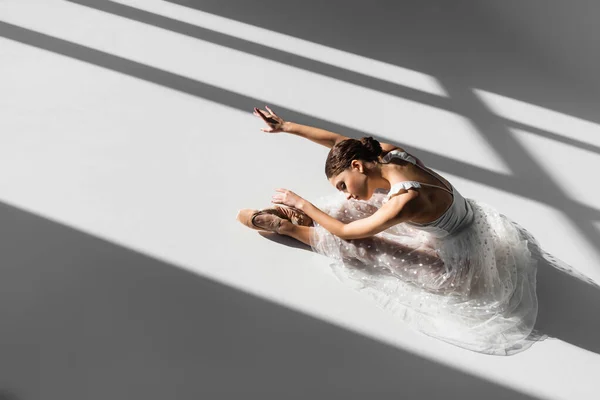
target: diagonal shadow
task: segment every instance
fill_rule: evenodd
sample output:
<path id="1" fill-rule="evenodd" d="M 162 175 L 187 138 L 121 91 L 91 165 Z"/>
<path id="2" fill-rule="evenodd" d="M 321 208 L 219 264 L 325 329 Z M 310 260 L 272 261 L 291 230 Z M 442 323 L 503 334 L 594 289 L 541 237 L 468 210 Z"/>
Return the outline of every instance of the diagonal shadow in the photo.
<path id="1" fill-rule="evenodd" d="M 0 36 L 26 44 L 132 76 L 179 91 L 214 101 L 238 109 L 249 110 L 258 100 L 142 64 L 63 40 L 9 24 L 0 21 Z M 590 336 L 589 332 L 597 332 L 599 327 L 595 321 L 581 319 L 575 324 L 570 324 L 579 309 L 600 308 L 600 301 L 597 291 L 581 285 L 582 281 L 576 279 L 570 280 L 561 274 L 540 268 L 540 281 L 549 289 L 539 288 L 540 298 L 540 319 L 543 323 L 539 328 L 548 334 L 592 351 L 600 353 L 600 347 L 596 338 Z M 525 193 L 529 198 L 536 198 L 545 193 L 544 189 L 527 185 L 525 180 L 519 181 L 514 178 L 493 173 L 454 160 L 441 157 L 425 151 L 420 151 L 436 162 L 441 163 L 459 175 L 468 176 L 495 187 L 504 187 L 511 192 L 519 194 Z M 563 303 L 559 304 L 555 302 L 556 297 L 547 295 L 544 301 L 544 293 L 565 292 L 566 288 L 572 295 Z M 358 131 L 329 123 L 324 123 L 342 131 L 347 130 L 359 137 Z M 581 206 L 574 210 L 582 215 L 589 215 L 592 211 Z M 295 118 L 304 116 L 291 110 L 286 110 Z M 522 182 L 523 186 L 515 186 L 515 182 Z M 565 312 L 554 312 L 554 308 Z M 542 305 L 546 301 L 549 306 Z"/>
<path id="2" fill-rule="evenodd" d="M 592 312 L 600 312 L 600 295 L 599 286 L 590 279 L 583 280 L 573 276 L 563 276 L 559 270 L 573 274 L 569 267 L 538 247 L 534 240 L 530 240 L 530 249 L 539 262 L 537 292 L 539 304 L 538 320 L 535 328 L 554 337 L 569 337 L 569 342 L 600 354 L 600 342 L 595 336 L 596 329 L 600 329 L 600 321 L 590 322 L 588 316 L 578 312 L 576 306 L 592 307 Z M 596 250 L 600 252 L 600 234 L 578 203 L 570 199 L 564 191 L 530 155 L 516 139 L 511 131 L 505 127 L 504 121 L 487 108 L 473 93 L 455 80 L 451 81 L 439 80 L 449 95 L 471 110 L 469 117 L 482 136 L 512 170 L 514 175 L 522 177 L 529 177 L 528 182 L 537 182 L 536 188 L 542 187 L 552 193 L 553 202 L 564 202 L 570 206 L 561 210 Z M 574 302 L 573 296 L 577 297 Z"/>
<path id="3" fill-rule="evenodd" d="M 285 63 L 384 92 L 462 114 L 473 121 L 493 148 L 500 149 L 499 153 L 515 171 L 514 176 L 494 179 L 494 187 L 501 187 L 497 184 L 500 179 L 505 183 L 501 185 L 504 190 L 515 193 L 527 193 L 527 197 L 546 203 L 566 213 L 591 244 L 599 251 L 600 237 L 589 219 L 597 219 L 598 211 L 568 198 L 565 194 L 514 140 L 507 143 L 507 124 L 590 151 L 599 152 L 597 147 L 559 136 L 525 124 L 507 120 L 499 124 L 500 118 L 489 111 L 471 94 L 464 93 L 464 85 L 456 84 L 456 78 L 445 78 L 441 83 L 452 87 L 450 105 L 446 100 L 442 101 L 436 96 L 425 95 L 426 99 L 414 97 L 414 91 L 401 93 L 387 89 L 396 86 L 385 82 L 376 82 L 371 78 L 328 66 L 298 57 L 282 56 L 280 52 L 236 39 L 224 40 L 225 34 L 213 39 L 204 30 L 147 12 L 127 7 L 116 7 L 103 2 L 102 10 L 198 38 Z M 538 278 L 540 285 L 539 295 L 540 309 L 537 328 L 555 337 L 567 338 L 572 343 L 599 353 L 600 347 L 593 334 L 599 326 L 584 319 L 573 321 L 579 304 L 598 304 L 598 288 L 572 276 L 565 276 L 557 270 L 557 263 L 540 255 L 541 249 L 536 249 L 540 266 Z M 558 293 L 577 293 L 578 298 L 565 301 L 564 296 L 552 295 Z M 542 189 L 530 183 L 543 181 Z M 188 6 L 195 6 L 189 1 L 178 1 Z M 87 0 L 75 0 L 81 4 L 90 2 Z M 426 159 L 435 159 L 432 154 L 427 154 Z M 446 166 L 454 160 L 445 159 Z M 471 175 L 461 171 L 462 176 Z M 457 165 L 454 170 L 461 170 Z M 382 91 L 381 84 L 386 87 Z"/>
<path id="4" fill-rule="evenodd" d="M 105 0 L 99 2 L 94 0 L 64 0 L 68 2 L 77 4 L 132 20 L 164 29 L 242 52 L 302 69 L 395 96 L 410 99 L 423 104 L 453 112 L 458 113 L 458 110 L 454 110 L 448 99 L 405 86 L 369 76 L 291 53 L 272 48 L 264 45 L 225 34 L 143 10 L 126 5 Z"/>
<path id="5" fill-rule="evenodd" d="M 595 338 L 595 329 L 600 329 L 600 322 L 589 323 L 589 318 L 576 311 L 575 304 L 594 308 L 596 312 L 600 311 L 599 303 L 600 295 L 599 286 L 589 279 L 583 280 L 573 276 L 563 276 L 559 269 L 570 268 L 541 249 L 530 240 L 530 249 L 540 264 L 538 271 L 538 290 L 539 310 L 536 328 L 554 337 L 569 337 L 569 342 L 600 354 L 600 341 Z M 589 219 L 587 213 L 580 208 L 580 204 L 570 199 L 564 191 L 547 173 L 540 165 L 535 162 L 506 126 L 503 121 L 484 105 L 473 93 L 455 80 L 451 82 L 444 80 L 440 81 L 451 97 L 471 109 L 470 119 L 482 136 L 512 170 L 514 175 L 527 178 L 526 182 L 537 182 L 536 188 L 542 187 L 551 193 L 554 203 L 562 202 L 569 205 L 563 212 L 594 248 L 600 250 L 600 234 Z M 571 295 L 571 290 L 577 290 L 577 298 L 575 303 Z M 557 313 L 562 315 L 557 318 Z M 569 273 L 573 271 L 561 271 Z"/>
<path id="6" fill-rule="evenodd" d="M 0 395 L 12 399 L 48 398 L 63 399 L 149 399 L 190 398 L 235 398 L 256 394 L 262 399 L 300 399 L 338 395 L 347 399 L 364 399 L 365 394 L 378 394 L 378 399 L 415 398 L 441 398 L 449 393 L 464 399 L 535 399 L 524 394 L 422 358 L 413 354 L 229 287 L 169 264 L 0 202 L 0 274 L 0 317 L 2 321 L 0 372 L 4 384 L 11 383 L 10 389 L 0 390 Z"/>
<path id="7" fill-rule="evenodd" d="M 443 86 L 452 87 L 455 93 L 448 93 L 452 105 L 448 106 L 446 100 L 441 104 L 435 104 L 431 101 L 424 103 L 461 114 L 472 121 L 480 133 L 496 151 L 499 156 L 511 158 L 507 164 L 513 168 L 518 165 L 518 172 L 512 175 L 519 179 L 509 178 L 507 187 L 502 187 L 513 193 L 524 193 L 536 181 L 535 192 L 531 198 L 549 205 L 564 213 L 596 252 L 600 256 L 600 234 L 593 224 L 592 220 L 598 220 L 598 211 L 567 197 L 563 190 L 536 164 L 516 140 L 504 139 L 509 133 L 504 125 L 500 130 L 494 125 L 501 119 L 493 114 L 471 93 L 464 93 L 469 84 L 465 77 L 446 72 L 447 63 L 443 64 L 445 68 L 432 70 L 428 64 L 439 64 L 434 57 L 424 59 L 429 63 L 418 70 L 436 76 Z M 293 9 L 299 21 L 306 17 L 306 12 L 292 5 L 285 9 L 280 7 L 275 10 L 263 11 L 258 4 L 251 6 L 254 10 L 246 15 L 239 13 L 248 6 L 235 1 L 235 8 L 219 5 L 204 0 L 199 6 L 195 0 L 168 0 L 173 3 L 213 13 L 260 26 L 274 26 L 281 32 L 328 45 L 329 34 L 325 34 L 316 39 L 313 28 L 319 24 L 315 20 L 310 32 L 297 26 L 280 25 L 281 18 L 273 18 L 273 12 L 290 16 L 289 9 Z M 395 11 L 407 8 L 385 7 L 385 13 L 374 11 L 380 25 Z M 512 124 L 539 135 L 545 133 L 539 129 L 511 121 Z M 320 20 L 333 11 L 324 4 L 315 19 Z M 127 10 L 128 18 L 138 18 L 138 21 L 152 23 L 141 19 L 148 16 Z M 388 36 L 377 32 L 369 40 L 386 42 Z M 339 18 L 331 22 L 345 31 L 344 22 Z M 352 47 L 353 52 L 368 57 L 370 51 L 358 51 Z M 585 150 L 599 150 L 594 146 L 587 145 Z M 444 53 L 437 61 L 447 61 Z M 334 77 L 339 79 L 343 71 L 334 71 L 338 73 Z M 569 139 L 571 145 L 581 143 Z M 539 179 L 543 181 L 545 185 L 539 185 Z M 356 4 L 347 4 L 351 9 Z M 89 0 L 75 0 L 84 3 Z M 397 62 L 391 62 L 395 65 L 402 65 Z M 419 99 L 408 97 L 412 100 L 419 101 Z M 499 49 L 503 46 L 495 44 Z M 435 161 L 431 165 L 437 167 Z M 494 134 L 489 133 L 487 129 L 491 130 Z M 559 135 L 553 135 L 554 140 Z M 271 24 L 266 23 L 273 20 Z"/>
<path id="8" fill-rule="evenodd" d="M 477 119 L 483 106 L 475 106 L 473 100 L 467 101 L 458 97 L 444 98 L 349 71 L 241 39 L 236 38 L 149 12 L 107 0 L 99 3 L 91 0 L 65 0 L 78 4 L 140 22 L 152 25 L 196 38 L 284 63 L 383 92 L 460 114 L 472 120 L 482 133 L 489 123 L 483 124 Z M 494 187 L 514 193 L 525 195 L 530 198 L 549 205 L 566 213 L 600 256 L 600 234 L 589 221 L 600 219 L 600 211 L 568 198 L 555 184 L 543 186 L 546 190 L 540 191 L 538 185 L 531 190 L 531 176 L 518 173 L 506 179 L 505 185 L 498 185 L 499 178 L 494 180 Z M 597 147 L 561 137 L 528 125 L 511 121 L 512 125 L 536 134 L 557 139 L 564 143 L 574 144 L 581 148 L 600 151 Z M 431 153 L 415 150 L 416 156 L 424 156 L 434 168 L 440 168 Z M 489 177 L 478 179 L 471 177 L 469 173 L 461 171 L 461 175 L 472 180 L 489 184 Z M 547 181 L 547 175 L 538 167 L 532 170 L 537 171 L 535 179 L 542 173 Z M 329 128 L 321 122 L 313 125 Z M 488 140 L 493 148 L 498 148 L 496 140 L 496 146 Z M 513 157 L 513 162 L 517 162 L 521 158 Z M 521 146 L 513 140 L 513 146 Z M 500 157 L 504 157 L 504 152 L 499 152 Z M 445 79 L 444 81 L 452 82 L 456 80 Z M 521 171 L 530 171 L 527 167 Z M 477 175 L 482 175 L 482 171 L 478 171 Z M 499 117 L 493 119 L 498 122 Z M 584 221 L 583 226 L 578 223 Z M 349 131 L 346 127 L 343 131 Z M 450 162 L 445 160 L 446 165 Z"/>
<path id="9" fill-rule="evenodd" d="M 537 245 L 530 242 L 529 247 L 534 257 L 538 261 L 537 280 L 538 314 L 535 329 L 550 336 L 562 339 L 581 348 L 600 354 L 600 341 L 597 334 L 600 324 L 597 318 L 590 318 L 590 314 L 596 316 L 600 311 L 600 286 L 588 278 L 574 272 L 570 266 L 546 252 Z"/>
<path id="10" fill-rule="evenodd" d="M 444 104 L 434 106 L 456 112 L 473 121 L 480 133 L 496 151 L 500 157 L 512 159 L 506 164 L 513 167 L 527 164 L 527 168 L 518 167 L 518 172 L 512 176 L 519 176 L 518 180 L 509 179 L 509 192 L 520 193 L 527 190 L 536 181 L 534 197 L 564 213 L 596 252 L 600 256 L 600 234 L 591 221 L 598 219 L 598 211 L 567 197 L 563 190 L 535 163 L 520 144 L 513 139 L 509 143 L 501 138 L 508 136 L 505 125 L 500 130 L 493 124 L 501 119 L 494 115 L 478 100 L 471 93 L 464 93 L 470 83 L 463 74 L 456 75 L 457 61 L 444 53 L 433 57 L 419 57 L 427 62 L 418 70 L 436 76 L 443 86 L 452 86 L 455 94 L 450 94 L 451 106 Z M 273 18 L 275 12 L 279 17 L 292 15 L 292 11 L 299 22 L 308 17 L 304 8 L 298 9 L 297 5 L 289 5 L 285 8 L 263 10 L 260 5 L 254 4 L 247 10 L 248 5 L 237 1 L 226 7 L 207 0 L 198 5 L 196 0 L 168 0 L 173 3 L 201 10 L 259 26 L 270 26 L 283 33 L 331 46 L 331 34 L 325 34 L 315 37 L 315 31 L 319 30 L 319 21 L 325 19 L 333 12 L 342 12 L 337 6 L 323 4 L 318 15 L 310 16 L 314 20 L 310 30 L 303 29 L 301 21 L 296 25 L 281 24 L 282 18 Z M 369 17 L 376 17 L 378 28 L 397 11 L 416 10 L 403 6 L 385 8 L 383 13 L 368 9 Z M 368 57 L 372 56 L 371 50 L 352 43 L 352 52 Z M 345 18 L 331 19 L 331 23 L 348 34 Z M 541 130 L 521 123 L 515 123 L 511 123 L 539 135 L 550 136 Z M 388 35 L 377 32 L 372 36 L 368 36 L 371 41 L 387 43 Z M 147 14 L 136 14 L 128 9 L 128 17 L 141 21 Z M 459 7 L 452 12 L 474 12 L 472 3 L 466 10 Z M 385 58 L 378 58 L 399 66 L 403 64 Z M 442 38 L 446 45 L 454 45 L 448 37 Z M 445 66 L 433 71 L 429 64 Z M 580 146 L 588 150 L 598 150 L 595 146 Z M 346 3 L 347 8 L 357 7 L 355 3 Z M 502 50 L 502 42 L 492 44 Z M 343 15 L 351 21 L 357 16 Z M 397 26 L 397 21 L 389 21 L 391 26 Z M 570 144 L 581 144 L 580 142 L 569 140 Z M 538 179 L 542 179 L 545 185 L 539 185 Z M 75 0 L 84 4 L 89 0 Z M 239 10 L 251 11 L 243 15 Z M 438 17 L 434 21 L 446 23 Z M 337 48 L 348 48 L 347 43 Z M 469 72 L 473 72 L 473 66 L 469 65 Z M 485 130 L 495 131 L 494 136 Z M 473 45 L 482 46 L 476 40 Z M 473 25 L 473 20 L 468 20 L 469 25 Z M 423 104 L 433 105 L 431 101 Z M 428 3 L 436 5 L 436 1 Z M 419 37 L 412 34 L 412 38 Z M 337 77 L 342 74 L 340 70 Z"/>
<path id="11" fill-rule="evenodd" d="M 108 0 L 100 2 L 93 0 L 64 0 L 70 2 L 139 22 L 147 24 L 198 39 L 281 63 L 360 86 L 397 97 L 409 100 L 467 117 L 470 111 L 451 99 L 428 93 L 412 88 L 373 77 L 269 47 L 264 45 L 217 32 L 188 23 Z M 586 143 L 558 135 L 527 124 L 506 119 L 506 123 L 534 134 L 589 151 L 600 154 L 600 148 Z"/>
<path id="12" fill-rule="evenodd" d="M 532 52 L 532 46 L 523 35 L 519 36 L 494 13 L 490 13 L 486 3 L 475 0 L 452 2 L 441 0 L 423 0 L 411 2 L 390 2 L 386 0 L 371 0 L 367 6 L 364 2 L 351 0 L 337 1 L 305 0 L 301 2 L 287 2 L 274 7 L 271 0 L 230 0 L 226 2 L 219 0 L 165 0 L 171 3 L 252 25 L 380 61 L 421 72 L 435 77 L 456 78 L 469 81 L 468 87 L 475 87 L 598 123 L 600 119 L 597 106 L 600 95 L 592 86 L 576 83 L 542 53 Z M 513 4 L 511 12 L 519 12 L 519 4 Z M 523 12 L 532 12 L 527 6 L 521 5 Z M 459 109 L 461 104 L 453 103 L 452 110 Z"/>
<path id="13" fill-rule="evenodd" d="M 258 99 L 234 92 L 140 63 L 37 32 L 0 21 L 0 36 L 25 44 L 131 76 L 155 84 L 208 100 L 243 111 L 252 110 L 255 105 L 264 103 L 264 99 Z M 548 204 L 543 190 L 523 184 L 515 184 L 519 178 L 503 175 L 477 166 L 416 147 L 411 147 L 411 151 L 421 158 L 427 159 L 434 168 L 446 171 L 486 185 L 504 190 Z M 363 136 L 364 132 L 352 128 L 313 117 L 309 117 L 303 114 L 276 104 L 271 104 L 292 120 L 318 126 L 353 137 Z M 581 209 L 592 218 L 600 216 L 600 211 L 581 205 Z"/>
<path id="14" fill-rule="evenodd" d="M 497 116 L 498 120 L 502 121 L 507 127 L 526 131 L 529 133 L 573 147 L 600 155 L 600 146 L 593 145 L 579 140 L 567 137 L 539 128 L 533 126 Z"/>
<path id="15" fill-rule="evenodd" d="M 451 81 L 440 79 L 440 83 L 445 87 L 451 98 L 455 99 L 471 110 L 469 118 L 476 127 L 480 135 L 496 152 L 512 170 L 514 176 L 522 177 L 530 185 L 535 182 L 535 189 L 543 188 L 551 195 L 550 200 L 546 203 L 551 204 L 565 215 L 593 248 L 600 254 L 600 234 L 594 225 L 591 217 L 579 203 L 569 198 L 565 192 L 531 156 L 526 150 L 516 139 L 513 134 L 502 121 L 477 98 L 472 91 L 467 89 L 455 79 Z M 557 208 L 561 203 L 567 206 L 563 208 Z"/>

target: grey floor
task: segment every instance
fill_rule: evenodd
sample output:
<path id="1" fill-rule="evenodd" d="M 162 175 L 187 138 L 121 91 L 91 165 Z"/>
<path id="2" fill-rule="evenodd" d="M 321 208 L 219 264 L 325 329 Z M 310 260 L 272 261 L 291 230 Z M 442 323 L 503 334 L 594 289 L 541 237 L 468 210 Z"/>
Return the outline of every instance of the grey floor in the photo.
<path id="1" fill-rule="evenodd" d="M 386 398 L 593 399 L 598 398 L 600 283 L 600 207 L 594 173 L 600 165 L 600 90 L 595 18 L 600 7 L 592 2 L 526 1 L 493 2 L 425 0 L 405 2 L 185 0 L 5 0 L 0 3 L 0 258 L 0 399 L 199 399 Z M 234 220 L 238 209 L 267 207 L 275 187 L 289 188 L 311 201 L 335 192 L 322 173 L 327 149 L 293 136 L 265 134 L 251 110 L 267 104 L 288 120 L 329 129 L 356 138 L 367 135 L 403 146 L 453 182 L 463 195 L 491 205 L 527 228 L 541 244 L 538 289 L 540 308 L 537 328 L 552 337 L 513 357 L 492 357 L 466 351 L 416 333 L 334 278 L 327 259 L 286 238 L 251 231 Z"/>

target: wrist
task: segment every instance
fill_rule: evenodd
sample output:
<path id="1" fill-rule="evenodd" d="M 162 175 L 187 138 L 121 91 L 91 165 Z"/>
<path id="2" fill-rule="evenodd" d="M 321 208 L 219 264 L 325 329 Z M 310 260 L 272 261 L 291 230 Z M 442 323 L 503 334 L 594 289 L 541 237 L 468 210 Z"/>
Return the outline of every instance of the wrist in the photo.
<path id="1" fill-rule="evenodd" d="M 285 121 L 282 125 L 282 131 L 288 133 L 292 133 L 293 131 L 293 127 L 294 123 L 293 122 Z"/>
<path id="2" fill-rule="evenodd" d="M 307 207 L 308 203 L 305 199 L 303 199 L 299 201 L 296 207 L 297 208 L 302 211 L 305 211 Z"/>

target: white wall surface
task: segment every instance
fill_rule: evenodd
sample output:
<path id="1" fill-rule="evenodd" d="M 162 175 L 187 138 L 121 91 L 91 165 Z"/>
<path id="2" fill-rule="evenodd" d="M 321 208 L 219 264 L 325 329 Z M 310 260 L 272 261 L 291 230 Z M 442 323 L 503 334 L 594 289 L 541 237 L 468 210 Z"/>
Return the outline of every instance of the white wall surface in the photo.
<path id="1" fill-rule="evenodd" d="M 583 3 L 533 2 L 420 1 L 416 2 L 281 1 L 38 0 L 0 1 L 0 256 L 0 315 L 4 323 L 0 333 L 0 395 L 7 399 L 202 398 L 302 398 L 311 397 L 380 398 L 594 399 L 598 397 L 600 289 L 590 283 L 600 281 L 600 208 L 595 173 L 600 164 L 600 113 L 593 38 L 597 28 L 579 23 L 588 12 Z M 264 134 L 251 109 L 266 104 L 288 119 L 358 137 L 369 135 L 404 146 L 452 181 L 463 195 L 492 205 L 531 231 L 544 248 L 590 282 L 571 277 L 542 262 L 538 275 L 539 329 L 553 337 L 513 357 L 494 357 L 468 352 L 414 332 L 335 279 L 326 259 L 287 239 L 248 230 L 234 220 L 238 209 L 267 207 L 275 187 L 286 187 L 313 201 L 334 191 L 322 173 L 327 150 L 296 137 Z"/>

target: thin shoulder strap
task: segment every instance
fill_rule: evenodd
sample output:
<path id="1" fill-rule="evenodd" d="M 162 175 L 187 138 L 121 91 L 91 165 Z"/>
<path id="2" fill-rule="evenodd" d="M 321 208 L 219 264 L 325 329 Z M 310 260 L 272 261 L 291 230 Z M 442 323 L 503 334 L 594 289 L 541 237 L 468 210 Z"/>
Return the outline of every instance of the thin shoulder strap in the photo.
<path id="1" fill-rule="evenodd" d="M 419 182 L 420 184 L 424 186 L 428 186 L 438 188 L 448 192 L 449 193 L 453 195 L 453 192 L 449 190 L 445 187 L 440 186 L 438 185 L 434 185 L 421 182 Z"/>
<path id="2" fill-rule="evenodd" d="M 405 151 L 392 150 L 385 156 L 384 160 L 389 161 L 391 157 L 397 157 L 414 165 L 418 167 L 432 176 L 438 180 L 444 187 L 436 185 L 428 184 L 420 182 L 423 185 L 440 188 L 452 194 L 453 193 L 446 185 L 441 179 L 434 174 L 426 167 L 419 165 L 416 158 Z"/>
<path id="3" fill-rule="evenodd" d="M 420 166 L 421 165 L 415 164 L 413 164 L 420 168 L 424 171 L 438 180 L 444 187 L 438 186 L 439 185 L 424 184 L 424 185 L 436 187 L 443 189 L 447 191 L 452 194 L 452 192 L 441 179 L 431 172 L 428 168 Z"/>

